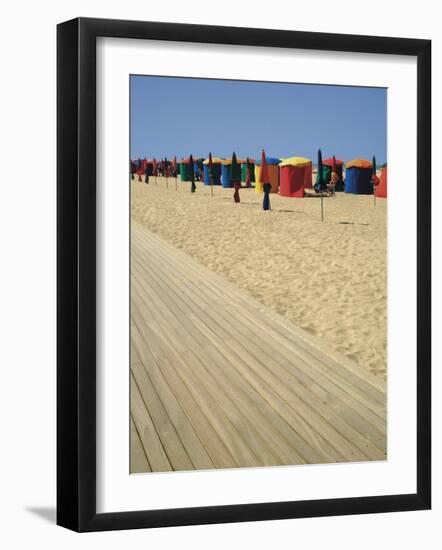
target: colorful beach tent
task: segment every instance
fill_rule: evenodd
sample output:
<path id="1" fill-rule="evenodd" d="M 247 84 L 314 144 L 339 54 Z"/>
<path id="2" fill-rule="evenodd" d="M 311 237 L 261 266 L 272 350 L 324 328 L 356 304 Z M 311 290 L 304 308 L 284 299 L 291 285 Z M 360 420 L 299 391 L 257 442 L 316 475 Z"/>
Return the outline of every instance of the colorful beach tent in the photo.
<path id="1" fill-rule="evenodd" d="M 335 191 L 344 191 L 343 167 L 344 165 L 343 161 L 335 158 L 336 167 L 336 171 L 338 178 L 338 182 L 335 187 Z M 328 184 L 330 183 L 333 164 L 333 157 L 323 160 L 323 175 L 326 182 Z"/>
<path id="2" fill-rule="evenodd" d="M 146 161 L 145 166 L 145 174 L 149 176 L 152 176 L 153 174 L 153 160 L 150 159 Z"/>
<path id="3" fill-rule="evenodd" d="M 246 182 L 247 171 L 247 167 L 249 166 L 250 170 L 250 180 L 253 184 L 256 180 L 255 179 L 255 159 L 249 158 L 249 164 L 248 166 L 247 163 L 247 158 L 241 165 L 241 180 L 242 182 Z"/>
<path id="4" fill-rule="evenodd" d="M 222 161 L 221 168 L 221 185 L 226 188 L 234 187 L 231 178 L 231 170 L 232 158 L 227 158 Z M 238 163 L 241 164 L 245 161 L 238 159 L 237 160 Z"/>
<path id="5" fill-rule="evenodd" d="M 282 160 L 278 158 L 265 156 L 271 187 L 271 193 L 277 193 L 279 189 L 279 164 Z M 262 182 L 260 178 L 260 174 L 261 160 L 256 161 L 255 168 L 255 190 L 258 194 L 263 192 Z"/>
<path id="6" fill-rule="evenodd" d="M 353 159 L 346 163 L 345 184 L 345 193 L 362 194 L 373 194 L 372 173 L 372 163 L 365 159 Z"/>
<path id="7" fill-rule="evenodd" d="M 186 157 L 186 158 L 181 159 L 179 163 L 180 171 L 179 169 L 180 177 L 181 181 L 190 181 L 189 159 L 189 158 L 190 157 Z"/>
<path id="8" fill-rule="evenodd" d="M 376 188 L 376 197 L 385 198 L 387 198 L 387 165 L 383 165 L 381 168 L 380 177 L 380 182 L 378 186 Z"/>
<path id="9" fill-rule="evenodd" d="M 213 185 L 221 185 L 221 164 L 223 159 L 212 155 L 212 167 L 213 181 Z M 204 179 L 204 185 L 210 185 L 209 162 L 209 157 L 203 161 Z"/>
<path id="10" fill-rule="evenodd" d="M 203 158 L 194 158 L 194 173 L 196 178 L 201 176 L 201 179 L 203 179 Z"/>
<path id="11" fill-rule="evenodd" d="M 304 197 L 304 188 L 311 187 L 312 177 L 312 161 L 303 157 L 291 157 L 284 160 L 279 164 L 280 172 L 280 195 L 287 197 Z"/>

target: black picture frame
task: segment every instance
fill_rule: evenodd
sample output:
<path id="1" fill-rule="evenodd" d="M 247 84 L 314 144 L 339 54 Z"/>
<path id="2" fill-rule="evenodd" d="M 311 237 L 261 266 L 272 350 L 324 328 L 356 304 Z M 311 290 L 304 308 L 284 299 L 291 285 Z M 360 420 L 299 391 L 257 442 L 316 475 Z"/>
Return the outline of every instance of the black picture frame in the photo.
<path id="1" fill-rule="evenodd" d="M 79 532 L 294 518 L 404 511 L 430 509 L 431 502 L 431 234 L 431 40 L 331 34 L 167 23 L 78 18 L 58 25 L 57 32 L 57 182 L 57 506 L 57 524 Z M 271 47 L 413 56 L 417 58 L 417 240 L 417 451 L 417 493 L 353 498 L 233 505 L 110 513 L 96 513 L 96 292 L 96 41 L 97 37 L 108 37 Z"/>

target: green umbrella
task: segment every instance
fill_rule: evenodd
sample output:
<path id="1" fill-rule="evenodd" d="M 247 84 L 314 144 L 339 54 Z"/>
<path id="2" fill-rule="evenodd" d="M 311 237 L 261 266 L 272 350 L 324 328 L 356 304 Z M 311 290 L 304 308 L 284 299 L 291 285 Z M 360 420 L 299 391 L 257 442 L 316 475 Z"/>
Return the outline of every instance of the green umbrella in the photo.
<path id="1" fill-rule="evenodd" d="M 325 190 L 327 185 L 325 180 L 323 171 L 322 154 L 320 148 L 318 151 L 317 176 L 314 188 L 317 192 L 323 191 Z"/>

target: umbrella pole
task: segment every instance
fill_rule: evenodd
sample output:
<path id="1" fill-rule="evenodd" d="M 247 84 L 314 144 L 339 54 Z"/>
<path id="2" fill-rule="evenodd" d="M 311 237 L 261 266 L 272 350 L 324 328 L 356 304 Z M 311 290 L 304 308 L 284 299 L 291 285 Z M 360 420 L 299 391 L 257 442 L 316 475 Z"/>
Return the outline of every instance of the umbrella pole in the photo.
<path id="1" fill-rule="evenodd" d="M 324 221 L 324 217 L 323 204 L 323 194 L 321 193 L 321 221 Z"/>
<path id="2" fill-rule="evenodd" d="M 177 183 L 177 176 L 175 176 L 175 186 L 176 192 L 178 188 Z"/>

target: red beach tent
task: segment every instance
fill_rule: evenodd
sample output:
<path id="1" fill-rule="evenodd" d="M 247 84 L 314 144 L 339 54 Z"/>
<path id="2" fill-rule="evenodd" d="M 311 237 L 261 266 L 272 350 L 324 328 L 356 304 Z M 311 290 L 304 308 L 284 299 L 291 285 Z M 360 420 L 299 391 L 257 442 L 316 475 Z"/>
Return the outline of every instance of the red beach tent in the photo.
<path id="1" fill-rule="evenodd" d="M 279 164 L 280 170 L 280 195 L 287 197 L 305 197 L 304 188 L 312 188 L 312 161 L 303 157 L 291 157 L 286 159 L 285 159 Z"/>
<path id="2" fill-rule="evenodd" d="M 380 182 L 378 186 L 377 186 L 375 190 L 376 194 L 376 197 L 385 198 L 387 198 L 387 166 L 383 166 L 381 169 L 380 178 Z"/>

